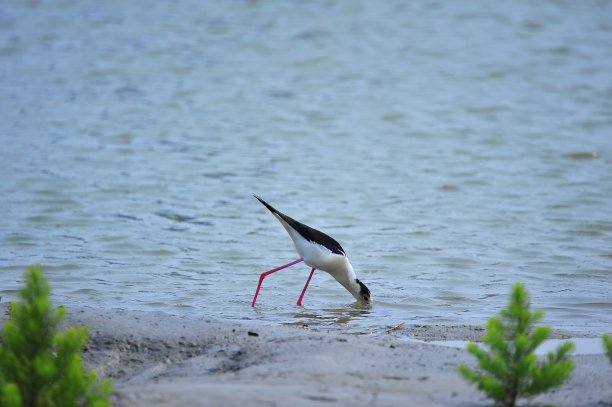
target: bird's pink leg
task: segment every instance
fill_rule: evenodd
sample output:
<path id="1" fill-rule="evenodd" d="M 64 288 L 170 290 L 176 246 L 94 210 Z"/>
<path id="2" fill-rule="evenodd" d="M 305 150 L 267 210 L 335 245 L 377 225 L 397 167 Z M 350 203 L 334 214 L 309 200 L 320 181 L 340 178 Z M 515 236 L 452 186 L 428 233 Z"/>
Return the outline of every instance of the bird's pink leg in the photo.
<path id="1" fill-rule="evenodd" d="M 254 307 L 258 294 L 264 278 L 268 275 L 298 263 L 304 260 L 305 259 L 301 258 L 300 259 L 274 269 L 265 272 L 260 275 L 260 277 L 256 292 L 252 303 L 252 307 Z"/>
<path id="2" fill-rule="evenodd" d="M 301 306 L 302 301 L 303 297 L 311 279 L 313 274 L 315 270 L 315 268 L 312 268 L 311 272 L 304 287 L 300 296 L 297 302 L 297 306 Z"/>

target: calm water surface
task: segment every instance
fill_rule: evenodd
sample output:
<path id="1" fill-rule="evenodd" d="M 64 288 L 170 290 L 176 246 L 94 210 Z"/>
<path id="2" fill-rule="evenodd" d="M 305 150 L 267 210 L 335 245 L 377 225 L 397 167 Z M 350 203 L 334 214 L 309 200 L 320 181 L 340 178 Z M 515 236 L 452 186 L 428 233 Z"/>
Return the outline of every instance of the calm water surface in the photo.
<path id="1" fill-rule="evenodd" d="M 511 283 L 522 280 L 530 291 L 534 307 L 545 310 L 547 324 L 606 330 L 612 321 L 612 2 L 517 1 L 506 4 L 478 1 L 456 2 L 285 1 L 153 2 L 144 7 L 139 2 L 67 0 L 42 2 L 7 0 L 0 11 L 0 290 L 3 302 L 14 299 L 26 266 L 35 263 L 45 266 L 57 303 L 164 311 L 362 331 L 400 323 L 482 323 L 505 304 Z M 279 223 L 250 194 L 256 193 L 284 212 L 335 237 L 345 248 L 360 278 L 368 285 L 376 302 L 369 311 L 354 307 L 351 296 L 326 273 L 316 272 L 302 307 L 294 305 L 310 269 L 301 264 L 266 278 L 255 311 L 250 306 L 259 273 L 298 258 L 291 242 Z"/>

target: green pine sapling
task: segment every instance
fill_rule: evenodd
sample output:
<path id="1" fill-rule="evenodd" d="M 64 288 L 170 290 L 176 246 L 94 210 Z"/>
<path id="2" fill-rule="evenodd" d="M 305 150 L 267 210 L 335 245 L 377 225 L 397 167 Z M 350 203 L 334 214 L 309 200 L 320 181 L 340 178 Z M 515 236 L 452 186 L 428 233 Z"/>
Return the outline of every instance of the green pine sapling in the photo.
<path id="1" fill-rule="evenodd" d="M 64 308 L 54 309 L 51 305 L 49 297 L 50 288 L 40 268 L 33 266 L 25 274 L 26 286 L 19 291 L 20 302 L 11 303 L 10 319 L 6 321 L 0 343 L 0 405 L 10 407 L 50 406 L 59 407 L 70 407 L 79 406 L 102 407 L 111 406 L 108 400 L 111 390 L 110 379 L 100 383 L 94 370 L 87 372 L 82 366 L 81 351 L 88 338 L 88 327 L 69 328 L 63 333 L 57 331 L 65 313 Z"/>
<path id="2" fill-rule="evenodd" d="M 476 383 L 479 390 L 483 391 L 499 405 L 506 407 L 513 407 L 519 397 L 530 397 L 562 384 L 573 368 L 573 363 L 568 354 L 573 348 L 573 343 L 566 342 L 559 346 L 555 352 L 549 352 L 545 360 L 538 360 L 534 353 L 535 349 L 547 338 L 550 332 L 550 327 L 533 327 L 535 323 L 543 317 L 542 311 L 530 312 L 528 295 L 522 284 L 516 283 L 512 289 L 510 302 L 507 309 L 502 310 L 499 317 L 491 317 L 487 324 L 487 333 L 482 337 L 486 350 L 473 343 L 468 343 L 467 350 L 478 358 L 479 369 L 474 370 L 464 365 L 457 366 L 465 380 Z"/>
<path id="3" fill-rule="evenodd" d="M 604 348 L 605 352 L 609 358 L 611 363 L 612 363 L 612 340 L 609 335 L 605 334 L 604 334 L 602 339 L 603 339 Z"/>

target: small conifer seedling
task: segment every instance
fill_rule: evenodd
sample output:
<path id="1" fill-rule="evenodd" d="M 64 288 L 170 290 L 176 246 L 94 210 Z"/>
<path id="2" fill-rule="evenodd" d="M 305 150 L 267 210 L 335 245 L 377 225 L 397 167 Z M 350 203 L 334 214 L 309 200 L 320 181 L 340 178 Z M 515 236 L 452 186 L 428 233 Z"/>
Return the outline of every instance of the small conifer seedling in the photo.
<path id="1" fill-rule="evenodd" d="M 487 324 L 487 332 L 483 337 L 484 349 L 474 343 L 468 343 L 467 350 L 478 358 L 479 369 L 474 370 L 462 364 L 457 368 L 465 379 L 477 384 L 478 389 L 483 391 L 499 405 L 506 407 L 513 407 L 519 397 L 530 397 L 562 384 L 573 368 L 573 363 L 568 354 L 573 348 L 573 343 L 566 342 L 559 346 L 555 352 L 549 352 L 545 360 L 538 360 L 533 351 L 549 336 L 550 327 L 533 327 L 535 323 L 543 317 L 542 311 L 530 312 L 528 295 L 522 284 L 516 283 L 512 289 L 510 302 L 507 308 L 501 311 L 499 317 L 491 317 Z"/>
<path id="2" fill-rule="evenodd" d="M 110 380 L 99 382 L 94 371 L 87 372 L 82 365 L 81 351 L 88 338 L 88 327 L 69 328 L 63 333 L 59 332 L 58 328 L 64 316 L 64 308 L 55 309 L 51 305 L 49 298 L 50 287 L 39 267 L 30 267 L 25 276 L 26 283 L 24 288 L 19 291 L 20 302 L 11 303 L 10 319 L 6 321 L 0 343 L 0 407 L 32 407 L 36 406 L 71 407 L 79 406 L 98 407 L 111 406 L 107 399 L 112 389 Z"/>
<path id="3" fill-rule="evenodd" d="M 612 340 L 609 335 L 605 334 L 604 333 L 603 338 L 602 337 L 605 352 L 609 358 L 611 363 L 612 363 Z"/>

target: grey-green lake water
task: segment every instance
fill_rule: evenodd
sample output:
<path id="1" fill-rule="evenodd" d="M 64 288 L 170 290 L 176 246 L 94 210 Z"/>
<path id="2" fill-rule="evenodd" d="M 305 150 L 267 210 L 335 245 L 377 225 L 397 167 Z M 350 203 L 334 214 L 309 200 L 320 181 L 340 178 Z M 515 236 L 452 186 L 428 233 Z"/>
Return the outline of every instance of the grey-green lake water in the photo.
<path id="1" fill-rule="evenodd" d="M 606 330 L 612 323 L 612 1 L 431 2 L 427 1 L 164 1 L 142 2 L 70 0 L 40 1 L 7 0 L 0 9 L 0 294 L 3 302 L 14 299 L 27 265 L 42 264 L 52 284 L 55 301 L 68 305 L 154 310 L 362 331 L 400 323 L 481 323 L 506 304 L 512 282 L 525 282 L 534 307 L 545 310 L 547 324 Z M 290 239 L 277 221 L 250 194 L 257 193 L 281 211 L 336 238 L 344 247 L 360 279 L 369 286 L 375 302 L 370 310 L 355 308 L 352 297 L 326 273 L 316 272 L 301 308 L 294 305 L 310 270 L 300 264 L 266 278 L 255 310 L 250 305 L 260 273 L 298 258 Z"/>

